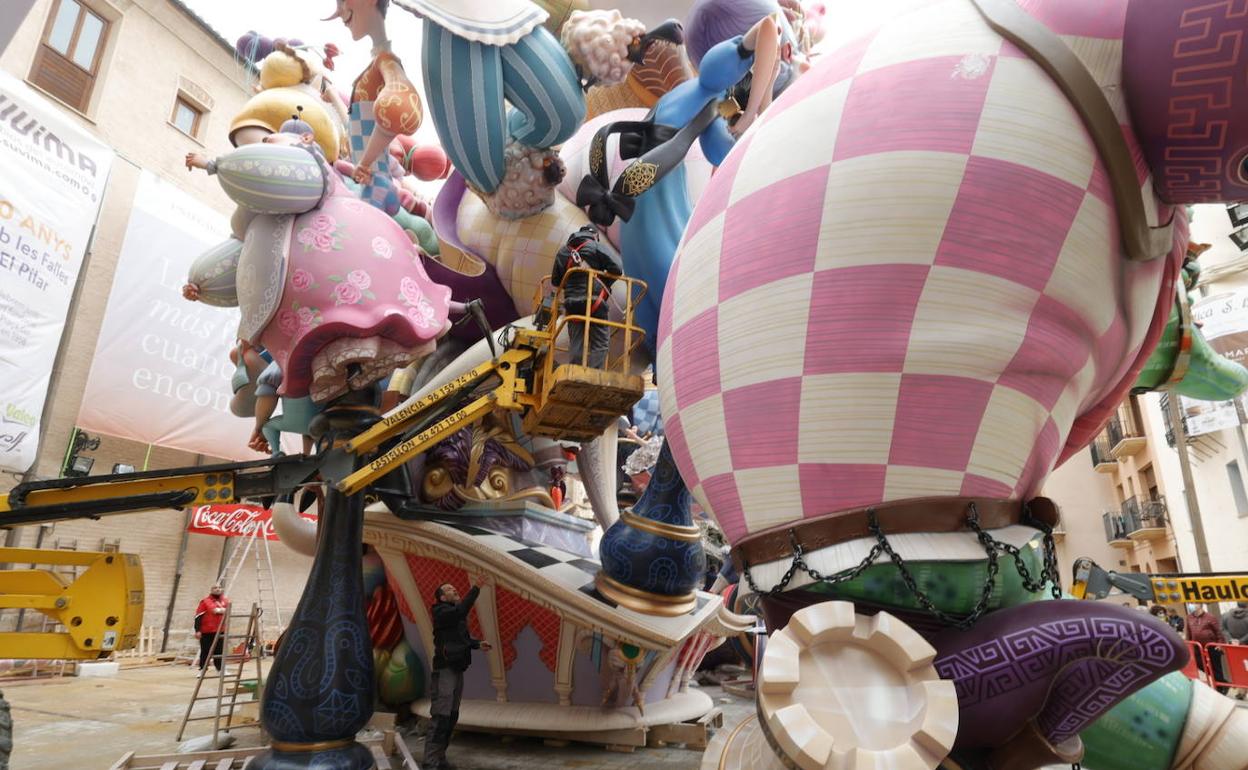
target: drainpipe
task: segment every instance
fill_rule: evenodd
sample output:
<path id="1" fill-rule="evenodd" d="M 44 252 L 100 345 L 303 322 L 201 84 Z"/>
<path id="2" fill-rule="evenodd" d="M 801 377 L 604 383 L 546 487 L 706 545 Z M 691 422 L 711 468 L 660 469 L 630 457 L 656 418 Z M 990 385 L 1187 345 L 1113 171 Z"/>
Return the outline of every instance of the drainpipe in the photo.
<path id="1" fill-rule="evenodd" d="M 185 511 L 181 534 L 180 544 L 171 589 L 169 601 L 167 605 L 165 619 L 162 631 L 162 637 L 160 652 L 164 654 L 167 650 L 170 628 L 185 564 L 185 559 L 189 541 L 189 528 L 194 511 L 188 507 Z M 203 464 L 203 454 L 197 456 L 194 463 L 195 467 Z"/>
<path id="2" fill-rule="evenodd" d="M 193 514 L 192 509 L 187 508 L 184 515 L 179 550 L 163 627 L 160 650 L 161 654 L 167 651 L 170 629 L 184 567 L 189 537 L 189 528 Z"/>

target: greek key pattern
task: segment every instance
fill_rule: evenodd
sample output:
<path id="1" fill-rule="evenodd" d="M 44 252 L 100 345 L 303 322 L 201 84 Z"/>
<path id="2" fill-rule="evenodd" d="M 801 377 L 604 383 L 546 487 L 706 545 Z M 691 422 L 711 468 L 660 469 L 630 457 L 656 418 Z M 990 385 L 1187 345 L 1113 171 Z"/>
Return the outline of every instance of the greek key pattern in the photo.
<path id="1" fill-rule="evenodd" d="M 1154 628 L 1131 619 L 1100 616 L 1088 616 L 1040 624 L 936 659 L 935 666 L 941 677 L 954 681 L 961 710 L 1005 696 L 1039 682 L 1050 682 L 1050 691 L 1036 722 L 1046 738 L 1055 743 L 1067 739 L 1095 720 L 1098 716 L 1149 681 L 1179 666 L 1182 647 Z"/>
<path id="2" fill-rule="evenodd" d="M 1173 195 L 1181 195 L 1186 199 L 1212 201 L 1221 200 L 1228 159 L 1227 149 L 1228 133 L 1234 116 L 1233 89 L 1241 62 L 1246 27 L 1248 23 L 1248 0 L 1220 0 L 1184 10 L 1179 25 L 1181 33 L 1174 45 L 1167 134 L 1166 165 L 1162 185 Z"/>

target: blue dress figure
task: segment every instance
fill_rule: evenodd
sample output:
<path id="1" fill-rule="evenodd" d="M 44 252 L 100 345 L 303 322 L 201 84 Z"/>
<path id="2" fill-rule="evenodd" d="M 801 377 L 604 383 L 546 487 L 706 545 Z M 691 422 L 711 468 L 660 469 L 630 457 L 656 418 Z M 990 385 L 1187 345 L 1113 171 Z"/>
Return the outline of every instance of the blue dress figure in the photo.
<path id="1" fill-rule="evenodd" d="M 681 84 L 662 98 L 646 121 L 612 124 L 599 131 L 590 148 L 590 174 L 582 181 L 577 198 L 595 223 L 607 227 L 618 215 L 623 221 L 621 237 L 625 274 L 647 282 L 649 289 L 636 311 L 637 324 L 643 328 L 652 361 L 663 294 L 675 252 L 693 211 L 683 160 L 695 139 L 710 163 L 720 165 L 741 134 L 769 103 L 780 65 L 779 45 L 783 21 L 769 15 L 747 33 L 713 46 L 702 59 L 699 78 Z M 665 441 L 643 498 L 605 533 L 599 549 L 602 569 L 595 582 L 604 597 L 636 611 L 663 616 L 679 615 L 694 609 L 706 566 L 699 528 L 692 520 L 690 495 Z M 619 132 L 622 157 L 638 157 L 608 189 L 605 157 L 606 136 Z"/>
<path id="2" fill-rule="evenodd" d="M 646 281 L 649 290 L 636 307 L 636 322 L 646 333 L 646 346 L 654 359 L 659 317 L 666 282 L 678 245 L 693 212 L 683 160 L 695 139 L 713 167 L 721 164 L 743 131 L 769 101 L 780 63 L 778 48 L 783 22 L 767 16 L 748 32 L 715 45 L 703 56 L 698 76 L 679 85 L 662 97 L 646 121 L 611 124 L 600 131 L 591 147 L 591 172 L 578 189 L 577 204 L 587 209 L 594 223 L 608 227 L 618 215 L 623 220 L 620 235 L 625 274 Z M 621 133 L 621 155 L 640 158 L 629 166 L 611 190 L 606 183 L 605 140 L 610 133 Z"/>

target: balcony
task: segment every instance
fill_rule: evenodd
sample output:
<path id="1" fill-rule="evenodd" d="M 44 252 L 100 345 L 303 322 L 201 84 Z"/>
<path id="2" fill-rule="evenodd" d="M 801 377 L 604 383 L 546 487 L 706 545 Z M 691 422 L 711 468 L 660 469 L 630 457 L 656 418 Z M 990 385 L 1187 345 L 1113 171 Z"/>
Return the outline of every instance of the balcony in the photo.
<path id="1" fill-rule="evenodd" d="M 1129 411 L 1120 408 L 1118 412 L 1112 417 L 1106 426 L 1105 432 L 1107 436 L 1111 454 L 1116 459 L 1132 456 L 1143 450 L 1147 442 L 1142 430 L 1139 429 Z"/>
<path id="2" fill-rule="evenodd" d="M 1164 499 L 1150 499 L 1140 502 L 1133 496 L 1123 503 L 1120 509 L 1115 511 L 1108 511 L 1103 514 L 1103 520 L 1107 541 L 1111 546 L 1127 548 L 1138 542 L 1168 538 L 1168 512 Z"/>
<path id="3" fill-rule="evenodd" d="M 1128 536 L 1133 540 L 1140 541 L 1145 540 L 1166 539 L 1168 531 L 1168 511 L 1164 499 L 1146 500 L 1140 504 L 1138 517 L 1135 521 L 1135 528 L 1128 532 Z"/>
<path id="4" fill-rule="evenodd" d="M 1128 537 L 1125 517 L 1116 511 L 1108 511 L 1103 514 L 1103 523 L 1105 530 L 1107 542 L 1113 547 L 1127 548 L 1131 547 L 1133 541 Z"/>
<path id="5" fill-rule="evenodd" d="M 1118 467 L 1117 462 L 1112 455 L 1108 437 L 1103 432 L 1095 438 L 1090 446 L 1093 466 L 1095 471 L 1101 473 L 1113 473 Z"/>

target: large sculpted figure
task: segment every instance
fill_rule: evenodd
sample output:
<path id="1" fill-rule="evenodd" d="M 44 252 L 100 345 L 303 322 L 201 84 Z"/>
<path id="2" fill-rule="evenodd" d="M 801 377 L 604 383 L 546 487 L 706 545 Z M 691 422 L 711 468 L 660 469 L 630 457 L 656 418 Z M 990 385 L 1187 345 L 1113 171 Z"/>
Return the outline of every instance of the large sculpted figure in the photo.
<path id="1" fill-rule="evenodd" d="M 1047 595 L 1056 576 L 1048 533 L 1058 513 L 1037 494 L 1049 470 L 1085 446 L 1133 385 L 1163 335 L 1188 247 L 1184 203 L 1242 200 L 1248 193 L 1245 50 L 1248 10 L 1233 4 L 1107 0 L 1038 0 L 1021 4 L 979 0 L 942 0 L 904 6 L 877 31 L 828 53 L 778 99 L 721 164 L 691 216 L 663 298 L 657 356 L 665 431 L 682 477 L 728 535 L 745 590 L 760 595 L 769 628 L 779 630 L 803 607 L 802 631 L 776 647 L 777 661 L 812 628 L 841 629 L 840 610 L 813 612 L 829 599 L 851 599 L 857 612 L 901 619 L 927 640 L 908 649 L 953 686 L 961 719 L 955 735 L 897 730 L 927 748 L 901 748 L 916 766 L 933 767 L 952 748 L 951 767 L 1029 768 L 1081 759 L 1090 768 L 1240 767 L 1246 750 L 1244 715 L 1207 688 L 1174 674 L 1187 653 L 1164 626 L 1125 608 L 1061 601 L 1014 607 Z M 788 708 L 768 711 L 766 696 L 759 723 L 769 741 L 800 767 L 825 767 L 854 738 L 819 726 L 832 713 L 812 701 L 807 722 Z M 787 691 L 783 667 L 768 686 L 767 650 L 760 693 Z M 1177 349 L 1171 345 L 1160 365 L 1173 371 Z"/>
<path id="2" fill-rule="evenodd" d="M 293 119 L 259 145 L 245 146 L 212 162 L 198 156 L 188 157 L 188 166 L 199 166 L 218 176 L 224 190 L 238 203 L 248 223 L 237 269 L 237 301 L 242 313 L 239 338 L 266 349 L 281 370 L 280 396 L 327 401 L 366 386 L 427 355 L 448 328 L 450 290 L 427 280 L 418 250 L 394 220 L 359 199 L 347 189 L 315 143 L 311 125 Z"/>

